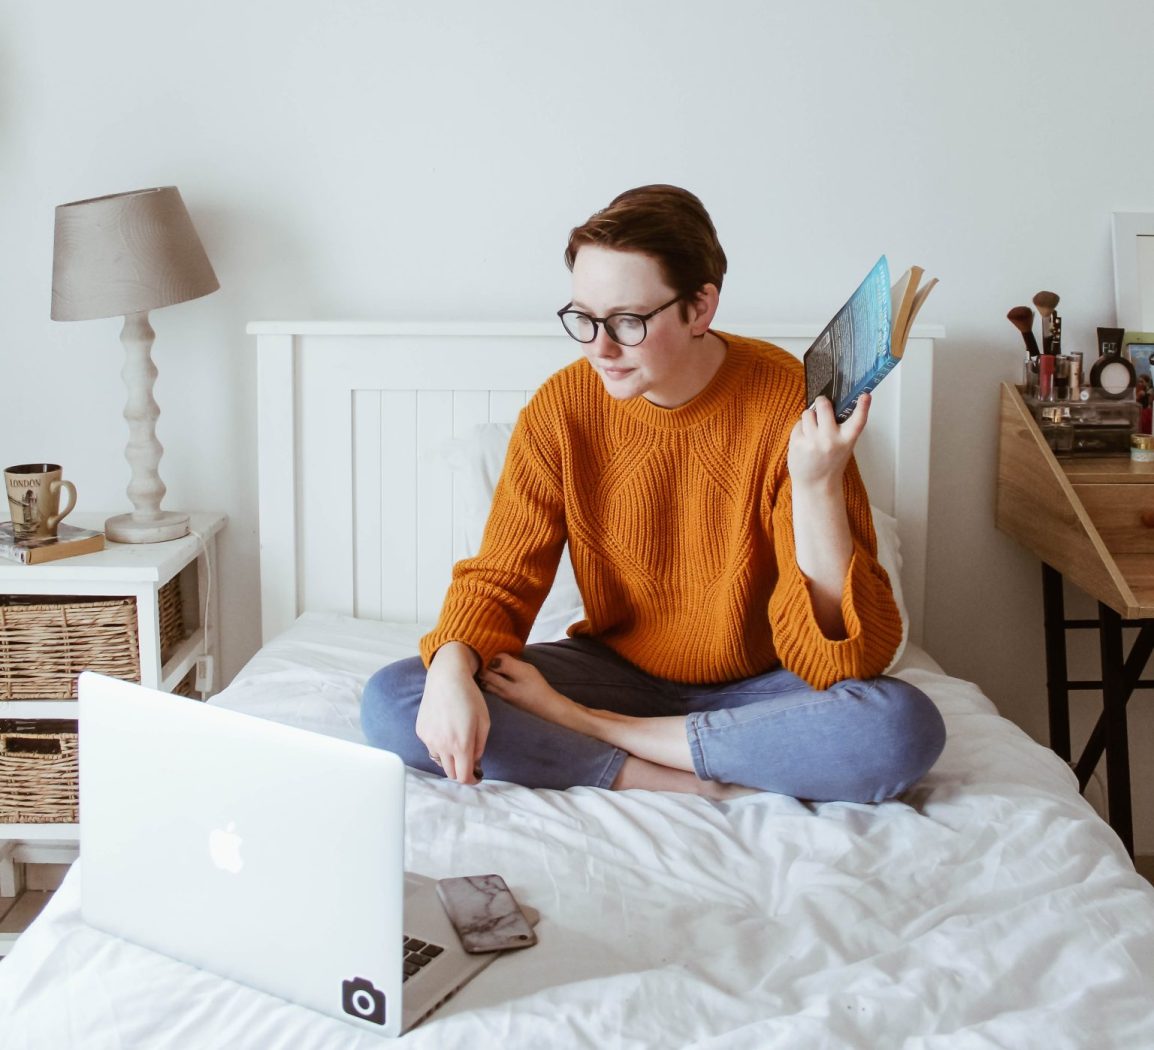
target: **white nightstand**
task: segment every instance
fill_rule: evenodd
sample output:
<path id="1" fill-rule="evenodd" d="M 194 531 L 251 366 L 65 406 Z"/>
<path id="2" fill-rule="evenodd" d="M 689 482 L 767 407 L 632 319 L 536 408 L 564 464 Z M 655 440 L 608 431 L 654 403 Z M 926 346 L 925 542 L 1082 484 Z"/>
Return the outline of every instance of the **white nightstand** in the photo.
<path id="1" fill-rule="evenodd" d="M 223 513 L 192 513 L 191 528 L 197 535 L 154 544 L 108 544 L 104 551 L 37 565 L 19 565 L 0 558 L 0 596 L 38 596 L 132 597 L 135 601 L 141 684 L 171 692 L 196 668 L 198 660 L 207 653 L 219 679 L 219 636 L 216 537 L 228 520 Z M 52 823 L 32 824 L 0 823 L 0 917 L 23 887 L 23 864 L 66 864 L 76 858 L 79 824 Z M 0 701 L 0 720 L 75 720 L 76 700 L 47 697 L 38 699 Z M 179 575 L 185 638 L 161 659 L 161 589 Z M 11 930 L 14 907 L 0 923 L 0 957 L 9 949 L 16 936 Z M 76 514 L 69 517 L 69 523 L 100 530 L 107 515 Z M 206 692 L 214 691 L 215 681 Z"/>

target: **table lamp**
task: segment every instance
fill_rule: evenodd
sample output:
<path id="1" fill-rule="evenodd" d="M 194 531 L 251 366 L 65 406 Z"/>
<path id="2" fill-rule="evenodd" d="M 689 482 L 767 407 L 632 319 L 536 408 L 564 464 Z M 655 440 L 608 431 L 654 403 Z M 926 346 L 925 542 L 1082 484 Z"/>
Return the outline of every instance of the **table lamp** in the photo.
<path id="1" fill-rule="evenodd" d="M 164 186 L 67 203 L 56 207 L 51 317 L 55 320 L 75 321 L 124 315 L 121 339 L 127 354 L 122 374 L 128 394 L 125 412 L 130 434 L 126 454 L 132 472 L 127 494 L 135 510 L 108 519 L 104 527 L 108 539 L 120 543 L 151 543 L 178 538 L 188 533 L 188 515 L 160 510 L 166 489 L 157 472 L 163 449 L 154 432 L 159 409 L 152 392 L 157 372 L 150 355 L 155 333 L 148 320 L 148 311 L 205 296 L 220 286 L 176 186 Z"/>

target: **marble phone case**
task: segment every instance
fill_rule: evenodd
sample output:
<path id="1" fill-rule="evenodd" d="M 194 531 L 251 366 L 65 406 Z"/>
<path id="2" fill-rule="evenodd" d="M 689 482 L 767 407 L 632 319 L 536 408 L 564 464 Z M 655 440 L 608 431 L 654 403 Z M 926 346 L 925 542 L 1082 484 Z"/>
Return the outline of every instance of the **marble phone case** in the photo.
<path id="1" fill-rule="evenodd" d="M 465 951 L 472 953 L 488 952 L 527 947 L 536 943 L 537 937 L 500 874 L 440 879 L 437 883 L 437 892 L 448 916 L 456 930 Z"/>

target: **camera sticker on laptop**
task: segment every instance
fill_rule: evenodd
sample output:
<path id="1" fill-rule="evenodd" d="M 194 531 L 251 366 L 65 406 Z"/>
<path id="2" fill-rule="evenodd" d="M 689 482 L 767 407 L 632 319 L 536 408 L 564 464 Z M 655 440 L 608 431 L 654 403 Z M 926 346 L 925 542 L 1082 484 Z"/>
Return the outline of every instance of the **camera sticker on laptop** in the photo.
<path id="1" fill-rule="evenodd" d="M 384 993 L 375 987 L 371 981 L 359 976 L 349 980 L 342 981 L 342 1005 L 344 1012 L 356 1018 L 380 1025 L 384 1025 L 386 1020 L 386 998 Z"/>

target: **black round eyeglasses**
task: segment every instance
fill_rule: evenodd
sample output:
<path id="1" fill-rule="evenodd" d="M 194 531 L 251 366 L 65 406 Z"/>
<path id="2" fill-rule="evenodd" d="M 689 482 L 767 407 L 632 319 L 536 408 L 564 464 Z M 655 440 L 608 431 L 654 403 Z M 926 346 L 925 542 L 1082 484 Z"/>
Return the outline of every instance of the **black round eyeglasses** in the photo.
<path id="1" fill-rule="evenodd" d="M 561 309 L 557 313 L 567 333 L 578 342 L 585 344 L 591 343 L 596 339 L 599 325 L 603 324 L 610 339 L 622 346 L 635 346 L 643 342 L 647 334 L 646 322 L 681 299 L 680 295 L 646 314 L 623 312 L 614 313 L 605 317 L 595 317 L 573 308 L 571 303 Z"/>

